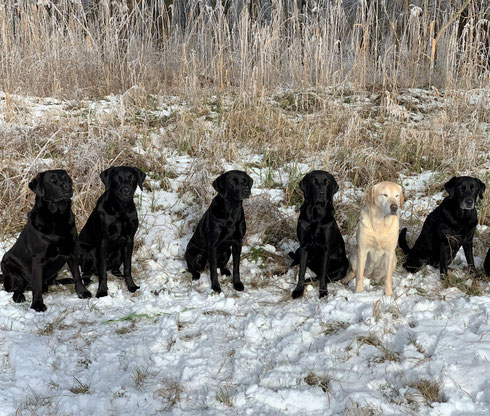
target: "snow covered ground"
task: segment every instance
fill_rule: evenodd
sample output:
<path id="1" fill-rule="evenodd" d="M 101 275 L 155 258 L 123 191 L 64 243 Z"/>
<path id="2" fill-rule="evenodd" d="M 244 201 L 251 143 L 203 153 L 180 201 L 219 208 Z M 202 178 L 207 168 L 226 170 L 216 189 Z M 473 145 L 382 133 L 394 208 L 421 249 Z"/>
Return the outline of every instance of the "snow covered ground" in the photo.
<path id="1" fill-rule="evenodd" d="M 483 281 L 474 297 L 455 287 L 444 287 L 435 269 L 428 268 L 412 276 L 399 266 L 394 276 L 394 297 L 383 296 L 383 287 L 366 278 L 364 294 L 353 293 L 354 281 L 347 287 L 339 283 L 329 284 L 330 297 L 319 300 L 317 283 L 309 284 L 302 299 L 291 300 L 297 269 L 281 274 L 273 273 L 275 260 L 297 244 L 291 238 L 274 247 L 251 232 L 243 251 L 241 269 L 245 292 L 233 291 L 230 278 L 221 278 L 223 293 L 212 293 L 207 272 L 196 282 L 192 282 L 183 262 L 184 249 L 202 209 L 187 193 L 182 197 L 181 189 L 195 160 L 190 156 L 160 147 L 161 154 L 173 176 L 165 190 L 159 186 L 159 180 L 148 178 L 149 188 L 137 194 L 140 222 L 133 276 L 142 289 L 131 295 L 122 280 L 110 275 L 108 298 L 79 300 L 70 287 L 53 287 L 44 298 L 48 311 L 40 314 L 29 309 L 30 293 L 25 304 L 14 304 L 10 294 L 0 289 L 0 415 L 286 415 L 376 415 L 381 414 L 490 415 L 490 284 Z M 432 171 L 399 179 L 414 196 L 405 212 L 428 212 L 444 195 L 438 191 L 429 197 L 423 192 L 433 175 Z M 262 197 L 280 201 L 284 191 L 264 187 L 266 173 L 252 164 L 262 156 L 244 153 L 239 165 L 222 162 L 223 167 L 247 169 L 255 181 L 249 207 Z M 352 203 L 363 191 L 343 182 L 337 203 Z M 468 287 L 474 283 L 463 272 L 466 263 L 461 251 L 454 263 L 454 272 Z M 286 218 L 295 218 L 294 208 L 281 205 L 280 210 Z M 0 257 L 12 245 L 12 237 L 0 242 Z M 288 183 L 287 166 L 275 181 Z M 306 163 L 294 167 L 304 174 L 311 168 Z M 477 257 L 477 267 L 481 267 L 482 257 Z M 95 294 L 96 283 L 88 287 Z M 136 144 L 135 151 L 145 152 Z"/>

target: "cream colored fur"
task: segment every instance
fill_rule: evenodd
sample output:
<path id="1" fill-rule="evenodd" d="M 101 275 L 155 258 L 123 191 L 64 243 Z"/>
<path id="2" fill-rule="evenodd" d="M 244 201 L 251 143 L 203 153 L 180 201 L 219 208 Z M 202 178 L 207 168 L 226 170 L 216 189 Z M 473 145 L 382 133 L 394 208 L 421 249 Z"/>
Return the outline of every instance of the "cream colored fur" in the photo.
<path id="1" fill-rule="evenodd" d="M 397 245 L 399 230 L 399 214 L 403 204 L 402 187 L 392 182 L 380 182 L 372 187 L 366 194 L 366 204 L 361 212 L 359 224 L 357 230 L 357 245 L 350 258 L 350 270 L 342 282 L 347 283 L 356 276 L 356 292 L 362 292 L 364 276 L 377 279 L 384 277 L 385 285 L 385 295 L 392 296 L 392 274 L 396 267 L 396 259 L 395 250 Z M 396 214 L 392 213 L 391 206 L 396 204 Z"/>

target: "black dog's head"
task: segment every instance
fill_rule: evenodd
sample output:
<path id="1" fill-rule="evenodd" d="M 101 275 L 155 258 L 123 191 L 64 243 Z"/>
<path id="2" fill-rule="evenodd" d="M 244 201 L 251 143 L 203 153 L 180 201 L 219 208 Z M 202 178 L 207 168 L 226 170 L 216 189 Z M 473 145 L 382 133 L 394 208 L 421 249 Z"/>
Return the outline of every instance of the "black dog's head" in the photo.
<path id="1" fill-rule="evenodd" d="M 221 175 L 215 179 L 212 185 L 219 195 L 225 199 L 239 201 L 249 198 L 251 194 L 251 190 L 253 183 L 252 178 L 245 172 L 237 170 L 232 170 Z"/>
<path id="2" fill-rule="evenodd" d="M 29 184 L 29 188 L 39 197 L 46 200 L 54 202 L 58 202 L 70 200 L 73 195 L 72 179 L 71 179 L 65 170 L 50 170 L 39 173 Z"/>
<path id="3" fill-rule="evenodd" d="M 146 175 L 143 171 L 138 168 L 125 166 L 113 166 L 103 171 L 100 175 L 101 180 L 105 186 L 106 191 L 113 193 L 119 199 L 126 202 L 132 200 L 137 186 L 139 186 L 143 190 L 142 185 Z"/>
<path id="4" fill-rule="evenodd" d="M 305 199 L 314 203 L 322 203 L 324 204 L 332 201 L 334 194 L 340 189 L 334 177 L 328 172 L 319 170 L 315 170 L 305 175 L 299 184 L 299 186 L 304 195 Z"/>
<path id="5" fill-rule="evenodd" d="M 483 194 L 486 188 L 485 184 L 477 178 L 466 176 L 454 177 L 444 185 L 445 188 L 449 195 L 448 196 L 449 200 L 454 198 L 460 209 L 465 210 L 470 210 L 474 209 L 477 202 L 478 202 L 478 198 L 483 199 Z"/>

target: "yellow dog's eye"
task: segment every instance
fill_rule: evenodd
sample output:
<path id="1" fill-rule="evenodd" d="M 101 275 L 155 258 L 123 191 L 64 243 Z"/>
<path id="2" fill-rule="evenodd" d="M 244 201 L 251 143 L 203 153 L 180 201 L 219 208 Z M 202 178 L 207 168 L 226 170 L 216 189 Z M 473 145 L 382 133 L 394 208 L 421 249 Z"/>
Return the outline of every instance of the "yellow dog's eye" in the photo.
<path id="1" fill-rule="evenodd" d="M 386 194 L 382 194 L 382 196 L 388 197 L 388 195 Z"/>

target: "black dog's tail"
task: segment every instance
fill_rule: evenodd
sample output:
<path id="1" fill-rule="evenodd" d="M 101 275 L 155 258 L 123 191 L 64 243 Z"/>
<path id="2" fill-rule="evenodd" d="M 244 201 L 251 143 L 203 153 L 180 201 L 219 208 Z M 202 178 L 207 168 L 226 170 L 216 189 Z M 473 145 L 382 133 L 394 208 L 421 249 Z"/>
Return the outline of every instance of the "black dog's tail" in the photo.
<path id="1" fill-rule="evenodd" d="M 408 228 L 403 228 L 400 233 L 399 236 L 398 240 L 398 244 L 406 256 L 410 251 L 411 250 L 409 246 L 408 245 L 406 237 L 407 229 Z"/>

